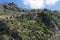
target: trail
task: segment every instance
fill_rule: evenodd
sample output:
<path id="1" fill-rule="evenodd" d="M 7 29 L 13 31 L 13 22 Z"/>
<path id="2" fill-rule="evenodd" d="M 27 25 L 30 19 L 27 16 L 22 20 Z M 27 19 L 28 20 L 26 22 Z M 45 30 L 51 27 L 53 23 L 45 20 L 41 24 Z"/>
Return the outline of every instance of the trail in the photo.
<path id="1" fill-rule="evenodd" d="M 0 16 L 0 18 L 4 18 L 3 19 L 7 17 L 5 16 Z"/>

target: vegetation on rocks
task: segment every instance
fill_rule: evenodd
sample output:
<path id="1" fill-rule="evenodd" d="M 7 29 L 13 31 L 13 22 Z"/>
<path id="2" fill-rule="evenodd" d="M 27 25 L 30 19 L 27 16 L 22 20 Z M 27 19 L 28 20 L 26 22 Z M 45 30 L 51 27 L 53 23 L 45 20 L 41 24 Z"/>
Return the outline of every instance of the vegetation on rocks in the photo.
<path id="1" fill-rule="evenodd" d="M 60 15 L 59 11 L 54 11 L 46 9 L 34 9 L 30 10 L 22 8 L 12 2 L 12 3 L 7 2 L 5 3 L 0 4 L 0 40 L 54 40 L 53 36 L 55 33 L 56 32 L 60 30 Z"/>

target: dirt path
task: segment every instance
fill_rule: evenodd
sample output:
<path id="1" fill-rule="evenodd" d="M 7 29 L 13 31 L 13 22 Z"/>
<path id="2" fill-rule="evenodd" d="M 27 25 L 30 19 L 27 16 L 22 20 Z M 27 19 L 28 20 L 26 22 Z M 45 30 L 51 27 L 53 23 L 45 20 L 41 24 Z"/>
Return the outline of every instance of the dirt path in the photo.
<path id="1" fill-rule="evenodd" d="M 1 15 L 0 18 L 4 19 L 8 16 L 3 15 Z"/>

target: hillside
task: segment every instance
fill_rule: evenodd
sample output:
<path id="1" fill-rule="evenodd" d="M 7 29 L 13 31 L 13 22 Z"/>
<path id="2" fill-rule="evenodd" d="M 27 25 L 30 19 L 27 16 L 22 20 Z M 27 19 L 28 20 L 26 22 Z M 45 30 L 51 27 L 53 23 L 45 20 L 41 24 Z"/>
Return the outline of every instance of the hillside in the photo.
<path id="1" fill-rule="evenodd" d="M 11 3 L 10 2 L 2 3 L 2 4 L 0 4 L 0 40 L 59 40 L 59 38 L 57 38 L 58 36 L 56 36 L 60 34 L 60 12 L 56 10 L 55 11 L 49 10 L 49 9 L 32 9 L 32 10 L 28 10 L 28 9 L 22 8 L 15 4 L 13 2 Z M 59 32 L 59 34 L 57 34 Z M 57 35 L 56 34 L 57 34 Z"/>

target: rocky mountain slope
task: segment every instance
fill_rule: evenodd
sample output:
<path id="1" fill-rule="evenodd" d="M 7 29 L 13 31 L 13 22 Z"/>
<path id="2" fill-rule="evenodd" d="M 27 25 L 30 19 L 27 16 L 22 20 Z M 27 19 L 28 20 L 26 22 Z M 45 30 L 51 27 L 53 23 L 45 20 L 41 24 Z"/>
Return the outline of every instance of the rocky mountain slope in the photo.
<path id="1" fill-rule="evenodd" d="M 60 32 L 60 12 L 58 11 L 54 11 L 47 9 L 34 9 L 30 10 L 22 8 L 12 2 L 12 3 L 7 2 L 5 3 L 0 4 L 0 40 L 58 40 L 60 39 L 55 36 L 57 33 L 58 31 L 60 34 L 59 30 Z M 59 35 L 59 34 L 58 33 L 58 35 Z"/>

